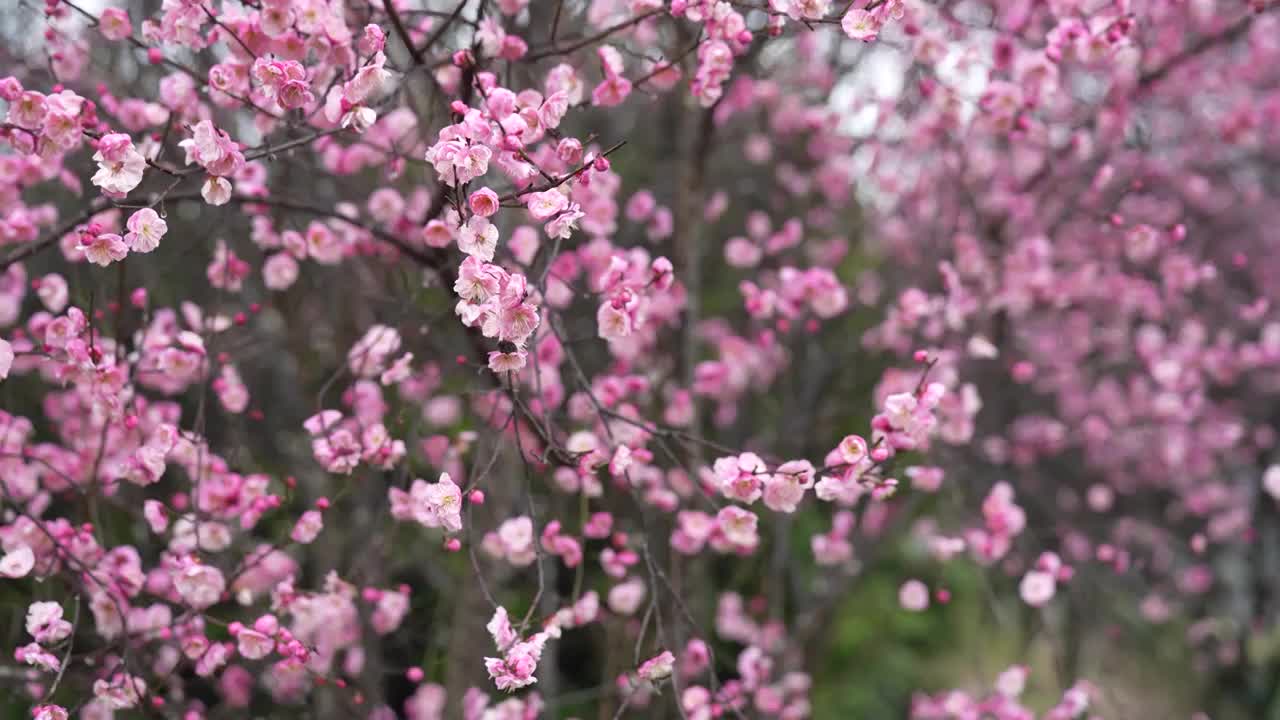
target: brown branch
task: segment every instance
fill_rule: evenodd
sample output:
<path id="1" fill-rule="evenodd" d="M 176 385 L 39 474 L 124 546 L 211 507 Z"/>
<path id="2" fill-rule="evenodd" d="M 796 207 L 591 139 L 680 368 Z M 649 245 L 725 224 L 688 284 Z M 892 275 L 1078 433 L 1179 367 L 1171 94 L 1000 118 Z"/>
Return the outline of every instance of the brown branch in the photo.
<path id="1" fill-rule="evenodd" d="M 200 6 L 211 22 L 231 36 L 248 54 L 256 60 L 258 56 L 239 35 L 217 18 L 209 8 L 202 4 Z"/>
<path id="2" fill-rule="evenodd" d="M 616 33 L 638 24 L 650 18 L 666 12 L 662 9 L 650 11 L 625 21 L 620 22 L 593 35 L 582 38 L 563 47 L 554 46 L 530 53 L 522 59 L 526 62 L 536 62 L 540 60 L 559 55 L 568 54 L 603 40 Z"/>
<path id="3" fill-rule="evenodd" d="M 541 192 L 556 188 L 573 179 L 589 169 L 594 161 L 594 157 L 592 162 L 586 162 L 579 167 L 555 180 L 539 185 L 505 194 L 499 198 L 500 202 L 509 202 L 518 199 L 524 195 Z M 606 157 L 626 144 L 624 139 L 602 152 L 598 157 Z"/>
<path id="4" fill-rule="evenodd" d="M 382 4 L 390 19 L 396 33 L 410 54 L 414 66 L 424 65 L 423 51 L 416 48 L 395 6 L 393 0 L 383 0 Z"/>
<path id="5" fill-rule="evenodd" d="M 1235 22 L 1224 32 L 1203 37 L 1172 56 L 1162 65 L 1141 75 L 1138 81 L 1140 87 L 1147 86 L 1157 82 L 1181 65 L 1212 49 L 1219 44 L 1234 41 L 1246 33 L 1252 25 L 1255 15 L 1246 15 Z"/>
<path id="6" fill-rule="evenodd" d="M 444 34 L 448 29 L 459 17 L 469 0 L 460 0 L 459 4 L 452 13 L 446 20 L 432 35 L 428 37 L 420 52 L 430 49 Z"/>
<path id="7" fill-rule="evenodd" d="M 81 225 L 89 221 L 93 216 L 110 208 L 110 205 L 102 205 L 94 206 L 92 202 L 90 208 L 84 211 L 78 216 L 66 222 L 59 226 L 43 239 L 25 246 L 14 253 L 0 260 L 0 271 L 5 270 L 12 265 L 41 252 Z"/>
<path id="8" fill-rule="evenodd" d="M 549 35 L 549 45 L 555 46 L 561 18 L 564 4 L 564 0 L 558 0 L 554 14 Z"/>

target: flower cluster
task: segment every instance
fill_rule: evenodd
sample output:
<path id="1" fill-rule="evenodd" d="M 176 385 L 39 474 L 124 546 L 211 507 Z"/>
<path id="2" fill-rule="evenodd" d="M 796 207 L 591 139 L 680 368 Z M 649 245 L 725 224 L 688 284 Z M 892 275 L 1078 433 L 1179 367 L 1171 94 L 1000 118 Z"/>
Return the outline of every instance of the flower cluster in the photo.
<path id="1" fill-rule="evenodd" d="M 995 682 L 994 691 L 986 697 L 978 698 L 961 691 L 944 692 L 934 696 L 918 695 L 913 699 L 910 716 L 912 720 L 952 720 L 985 715 L 997 718 L 1036 720 L 1071 720 L 1086 717 L 1095 691 L 1088 683 L 1079 682 L 1066 690 L 1057 704 L 1039 716 L 1020 701 L 1024 692 L 1029 673 L 1025 666 L 1014 666 L 999 674 Z"/>
<path id="2" fill-rule="evenodd" d="M 412 520 L 430 528 L 443 527 L 446 532 L 459 532 L 462 528 L 462 491 L 452 480 L 448 473 L 442 473 L 436 483 L 428 483 L 421 479 L 414 480 L 408 492 L 394 487 L 388 490 L 392 516 L 398 520 Z"/>
<path id="3" fill-rule="evenodd" d="M 505 608 L 498 607 L 486 628 L 493 639 L 501 658 L 485 658 L 485 667 L 498 690 L 510 692 L 534 683 L 538 680 L 534 675 L 547 642 L 560 634 L 556 625 L 550 625 L 547 629 L 522 640 L 511 624 Z"/>

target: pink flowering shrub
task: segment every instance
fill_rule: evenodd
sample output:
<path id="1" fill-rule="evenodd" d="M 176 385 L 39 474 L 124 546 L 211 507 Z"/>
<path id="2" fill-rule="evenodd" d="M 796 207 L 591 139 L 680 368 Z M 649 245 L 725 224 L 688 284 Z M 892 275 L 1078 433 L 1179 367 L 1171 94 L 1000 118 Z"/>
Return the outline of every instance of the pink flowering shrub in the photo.
<path id="1" fill-rule="evenodd" d="M 1275 156 L 1280 143 L 1280 23 L 1273 0 L 1198 2 L 707 0 L 166 0 L 159 2 L 26 1 L 0 11 L 7 43 L 0 78 L 0 594 L 11 618 L 0 681 L 29 717 L 344 717 L 489 720 L 543 717 L 815 718 L 845 716 L 1020 720 L 1122 717 L 1134 689 L 1106 671 L 1117 642 L 1169 642 L 1204 682 L 1186 702 L 1217 717 L 1266 717 L 1280 701 L 1280 658 L 1266 641 L 1277 619 L 1280 464 L 1275 455 L 1280 337 Z M 955 603 L 1021 643 L 1021 655 L 984 660 L 980 678 L 895 672 L 889 701 L 852 710 L 829 695 L 864 671 L 843 659 L 839 630 L 853 617 L 896 654 L 919 626 L 940 647 L 963 624 Z"/>

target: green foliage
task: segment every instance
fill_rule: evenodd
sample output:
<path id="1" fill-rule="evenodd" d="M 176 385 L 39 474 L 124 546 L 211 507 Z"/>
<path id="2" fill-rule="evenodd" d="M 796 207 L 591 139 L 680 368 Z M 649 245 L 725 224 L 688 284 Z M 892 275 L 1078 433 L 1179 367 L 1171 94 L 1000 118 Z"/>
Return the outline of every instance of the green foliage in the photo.
<path id="1" fill-rule="evenodd" d="M 957 565 L 949 568 L 942 584 L 953 593 L 953 600 L 945 606 L 934 603 L 926 612 L 914 613 L 902 609 L 897 602 L 900 579 L 912 576 L 911 559 L 897 553 L 865 571 L 842 600 L 826 638 L 825 663 L 815 668 L 814 709 L 815 718 L 888 718 L 901 716 L 913 689 L 939 687 L 968 663 L 948 668 L 947 652 L 972 643 L 990 643 L 992 638 L 982 631 L 979 583 L 975 573 Z"/>

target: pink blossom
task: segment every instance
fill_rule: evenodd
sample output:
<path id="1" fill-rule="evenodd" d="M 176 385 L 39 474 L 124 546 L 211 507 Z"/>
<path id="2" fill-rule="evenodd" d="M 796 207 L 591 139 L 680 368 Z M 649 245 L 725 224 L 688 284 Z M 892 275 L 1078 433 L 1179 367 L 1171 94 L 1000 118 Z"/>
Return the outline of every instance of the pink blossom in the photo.
<path id="1" fill-rule="evenodd" d="M 41 304 L 52 313 L 57 314 L 66 309 L 70 296 L 67 280 L 61 275 L 57 273 L 50 273 L 41 278 L 35 293 L 40 299 Z"/>
<path id="2" fill-rule="evenodd" d="M 277 100 L 284 109 L 295 109 L 308 106 L 315 102 L 315 97 L 310 86 L 306 81 L 298 79 L 291 79 L 282 84 L 277 93 Z"/>
<path id="3" fill-rule="evenodd" d="M 371 618 L 371 624 L 375 632 L 381 635 L 386 635 L 396 630 L 402 623 L 411 608 L 407 592 L 397 591 L 387 591 L 381 593 Z"/>
<path id="4" fill-rule="evenodd" d="M 134 708 L 141 702 L 141 697 L 147 693 L 147 685 L 144 680 L 126 673 L 116 673 L 108 679 L 97 679 L 93 685 L 93 695 L 111 710 L 118 710 Z"/>
<path id="5" fill-rule="evenodd" d="M 116 41 L 127 39 L 133 34 L 133 28 L 127 13 L 121 8 L 110 7 L 103 10 L 98 20 L 98 27 L 103 36 L 109 40 Z"/>
<path id="6" fill-rule="evenodd" d="M 757 527 L 758 519 L 755 514 L 735 506 L 726 506 L 719 511 L 716 516 L 716 525 L 730 543 L 745 549 L 753 549 L 758 543 Z"/>
<path id="7" fill-rule="evenodd" d="M 597 312 L 597 323 L 599 336 L 607 340 L 617 340 L 630 336 L 632 331 L 632 320 L 630 315 L 626 310 L 616 307 L 610 302 L 603 302 Z"/>
<path id="8" fill-rule="evenodd" d="M 223 177 L 217 176 L 209 176 L 205 181 L 201 188 L 201 195 L 205 202 L 213 206 L 218 206 L 223 205 L 230 201 L 232 193 L 232 187 L 230 182 Z"/>
<path id="9" fill-rule="evenodd" d="M 234 142 L 226 132 L 217 128 L 209 120 L 203 120 L 194 126 L 191 138 L 185 139 L 177 144 L 185 150 L 187 164 L 197 164 L 204 168 L 211 177 L 224 178 L 235 174 L 244 166 L 245 160 L 238 144 Z"/>
<path id="10" fill-rule="evenodd" d="M 69 716 L 68 712 L 65 708 L 55 705 L 40 705 L 32 708 L 31 712 L 33 720 L 68 720 Z"/>
<path id="11" fill-rule="evenodd" d="M 577 223 L 585 214 L 578 205 L 571 203 L 567 209 L 545 224 L 544 229 L 549 237 L 553 238 L 568 239 L 576 227 Z"/>
<path id="12" fill-rule="evenodd" d="M 1002 672 L 997 678 L 995 685 L 996 690 L 1002 695 L 1009 698 L 1016 698 L 1022 695 L 1029 672 L 1025 666 L 1013 666 Z"/>
<path id="13" fill-rule="evenodd" d="M 123 237 L 132 252 L 145 253 L 150 252 L 159 246 L 160 241 L 168 231 L 167 223 L 152 208 L 143 208 L 134 212 L 130 217 L 127 223 L 128 233 Z"/>
<path id="14" fill-rule="evenodd" d="M 646 587 L 643 581 L 634 577 L 612 587 L 607 596 L 607 605 L 612 611 L 621 615 L 632 615 L 637 612 L 647 593 Z"/>
<path id="15" fill-rule="evenodd" d="M 461 489 L 453 482 L 448 473 L 442 473 L 436 483 L 428 486 L 425 496 L 428 509 L 437 518 L 440 525 L 450 532 L 459 532 L 462 527 L 461 511 L 462 507 L 462 500 Z"/>
<path id="16" fill-rule="evenodd" d="M 14 659 L 48 672 L 55 673 L 61 669 L 61 662 L 57 656 L 46 650 L 37 643 L 33 643 L 17 648 L 14 653 Z"/>
<path id="17" fill-rule="evenodd" d="M 174 585 L 186 603 L 196 609 L 204 609 L 217 603 L 225 587 L 225 580 L 221 572 L 215 567 L 195 561 L 188 561 L 183 569 L 178 572 L 174 579 Z"/>
<path id="18" fill-rule="evenodd" d="M 537 220 L 546 220 L 568 208 L 568 200 L 565 194 L 556 189 L 552 189 L 543 192 L 533 193 L 526 196 L 525 201 L 530 214 Z"/>
<path id="19" fill-rule="evenodd" d="M 898 602 L 902 608 L 912 612 L 920 612 L 928 608 L 929 602 L 929 591 L 927 586 L 919 580 L 913 579 L 903 583 L 899 590 Z"/>
<path id="20" fill-rule="evenodd" d="M 301 544 L 308 544 L 314 541 L 324 526 L 321 512 L 314 510 L 308 510 L 301 515 L 290 534 L 291 539 Z"/>
<path id="21" fill-rule="evenodd" d="M 483 216 L 474 216 L 458 230 L 457 246 L 462 252 L 485 262 L 493 261 L 496 249 L 499 235 L 497 227 L 492 224 Z"/>
<path id="22" fill-rule="evenodd" d="M 1280 465 L 1272 465 L 1267 468 L 1263 474 L 1262 482 L 1262 486 L 1265 492 L 1275 500 L 1280 503 Z"/>
<path id="23" fill-rule="evenodd" d="M 592 92 L 592 105 L 604 107 L 612 107 L 621 104 L 631 92 L 632 88 L 631 82 L 622 76 L 614 75 L 605 78 Z"/>
<path id="24" fill-rule="evenodd" d="M 237 652 L 248 660 L 258 660 L 270 655 L 276 644 L 275 640 L 267 635 L 252 629 L 242 629 L 236 636 Z"/>
<path id="25" fill-rule="evenodd" d="M 458 139 L 442 140 L 427 150 L 426 160 L 431 163 L 444 181 L 453 186 L 466 183 L 486 173 L 493 152 L 485 145 L 469 145 Z"/>
<path id="26" fill-rule="evenodd" d="M 497 194 L 491 189 L 486 187 L 472 193 L 469 198 L 469 206 L 474 213 L 482 217 L 490 217 L 498 211 L 499 207 L 499 200 Z"/>
<path id="27" fill-rule="evenodd" d="M 879 24 L 873 15 L 865 9 L 855 8 L 845 14 L 841 21 L 841 27 L 845 34 L 852 39 L 867 42 L 876 40 L 879 29 Z"/>
<path id="28" fill-rule="evenodd" d="M 713 466 L 713 471 L 721 492 L 727 497 L 748 504 L 753 503 L 761 497 L 765 481 L 768 477 L 765 463 L 755 453 L 744 453 L 736 457 L 717 458 Z M 785 496 L 789 492 L 779 485 L 779 492 Z M 794 488 L 799 489 L 800 482 L 794 482 Z"/>
<path id="29" fill-rule="evenodd" d="M 33 602 L 27 610 L 26 621 L 27 632 L 40 644 L 49 645 L 56 644 L 71 634 L 73 628 L 70 622 L 63 619 L 63 610 L 59 602 Z"/>
<path id="30" fill-rule="evenodd" d="M 128 247 L 121 236 L 111 233 L 103 233 L 96 235 L 83 234 L 81 244 L 76 247 L 83 252 L 86 259 L 91 263 L 105 267 L 115 261 L 123 260 L 128 255 Z"/>
<path id="31" fill-rule="evenodd" d="M 777 512 L 794 513 L 805 494 L 805 488 L 799 476 L 790 473 L 781 472 L 767 476 L 764 483 L 763 500 L 766 506 Z"/>
<path id="32" fill-rule="evenodd" d="M 486 627 L 492 637 L 499 652 L 504 652 L 518 641 L 519 637 L 511 625 L 507 611 L 502 607 L 498 607 Z"/>
<path id="33" fill-rule="evenodd" d="M 385 32 L 377 24 L 368 24 L 364 27 L 359 41 L 360 49 L 363 54 L 370 55 L 380 52 L 384 49 L 386 38 Z"/>
<path id="34" fill-rule="evenodd" d="M 384 68 L 385 57 L 380 51 L 374 57 L 372 61 L 361 68 L 352 79 L 343 85 L 342 96 L 345 101 L 353 105 L 357 105 L 370 100 L 376 100 L 386 88 L 391 76 L 389 71 Z"/>
<path id="35" fill-rule="evenodd" d="M 446 247 L 453 243 L 454 237 L 454 232 L 447 224 L 440 220 L 432 220 L 423 228 L 422 233 L 423 240 L 428 246 L 435 247 Z"/>
<path id="36" fill-rule="evenodd" d="M 98 141 L 98 149 L 93 158 L 98 164 L 98 169 L 91 179 L 92 183 L 109 193 L 125 195 L 141 183 L 146 164 L 145 158 L 136 150 L 130 137 L 126 134 L 116 133 L 102 136 Z"/>
<path id="37" fill-rule="evenodd" d="M 286 290 L 295 283 L 299 275 L 299 267 L 297 261 L 287 253 L 276 253 L 268 258 L 263 264 L 263 281 L 265 286 L 271 290 L 281 291 Z"/>
<path id="38" fill-rule="evenodd" d="M 25 91 L 9 101 L 9 106 L 6 121 L 22 128 L 33 130 L 41 128 L 48 111 L 44 94 L 34 91 Z"/>
<path id="39" fill-rule="evenodd" d="M 164 532 L 168 526 L 168 519 L 167 512 L 162 503 L 153 499 L 149 499 L 144 502 L 143 512 L 148 525 L 153 533 L 159 534 Z"/>
<path id="40" fill-rule="evenodd" d="M 637 675 L 643 680 L 654 682 L 662 680 L 670 676 L 673 672 L 675 660 L 673 653 L 665 650 L 642 663 L 637 671 Z"/>
<path id="41" fill-rule="evenodd" d="M 485 657 L 485 668 L 499 690 L 511 691 L 534 684 L 538 681 L 534 675 L 547 641 L 560 635 L 558 628 L 552 624 L 547 630 L 535 634 L 526 640 L 522 640 L 511 626 L 505 609 L 499 606 L 487 627 L 499 652 L 504 655 L 500 658 Z"/>
<path id="42" fill-rule="evenodd" d="M 213 643 L 206 648 L 196 660 L 194 671 L 198 677 L 211 677 L 230 660 L 233 646 L 229 643 Z"/>
<path id="43" fill-rule="evenodd" d="M 1056 592 L 1056 581 L 1053 575 L 1044 571 L 1032 570 L 1025 575 L 1019 585 L 1019 593 L 1024 602 L 1033 607 L 1042 607 L 1052 599 Z"/>

